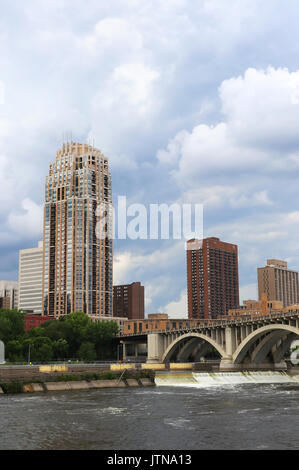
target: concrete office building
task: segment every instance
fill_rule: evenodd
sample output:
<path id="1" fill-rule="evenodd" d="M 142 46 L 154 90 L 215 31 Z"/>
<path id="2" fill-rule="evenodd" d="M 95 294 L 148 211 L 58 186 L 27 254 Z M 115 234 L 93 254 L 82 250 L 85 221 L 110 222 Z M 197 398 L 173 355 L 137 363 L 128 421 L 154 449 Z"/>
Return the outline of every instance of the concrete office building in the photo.
<path id="1" fill-rule="evenodd" d="M 273 259 L 268 259 L 265 267 L 261 268 L 257 268 L 259 301 L 261 300 L 263 292 L 267 295 L 267 299 L 270 300 L 281 301 L 284 307 L 297 304 L 299 303 L 299 295 L 298 272 L 293 270 L 289 270 L 287 262 L 285 261 Z"/>
<path id="2" fill-rule="evenodd" d="M 13 309 L 18 308 L 18 281 L 13 281 L 1 280 L 0 283 L 0 308 L 4 308 Z"/>
<path id="3" fill-rule="evenodd" d="M 106 219 L 106 226 L 107 232 L 111 230 L 112 218 L 111 214 L 112 202 L 111 176 L 108 165 L 108 161 L 100 151 L 87 144 L 68 142 L 57 151 L 55 162 L 51 162 L 45 188 L 44 225 L 43 295 L 43 314 L 56 317 L 78 311 L 94 316 L 112 316 L 112 297 L 113 293 L 112 278 L 112 237 L 100 237 L 97 231 L 100 222 Z"/>
<path id="4" fill-rule="evenodd" d="M 43 243 L 41 240 L 36 248 L 24 249 L 19 251 L 19 295 L 18 308 L 23 311 L 41 315 L 42 309 L 42 284 L 43 262 Z"/>
<path id="5" fill-rule="evenodd" d="M 218 238 L 212 237 L 201 240 L 189 240 L 187 243 L 187 275 L 188 297 L 188 319 L 210 319 L 226 316 L 229 310 L 239 306 L 239 289 L 238 266 L 238 249 L 237 245 L 232 244 L 220 241 Z"/>
<path id="6" fill-rule="evenodd" d="M 137 319 L 144 319 L 144 286 L 142 286 L 140 282 L 134 282 L 127 285 L 119 285 L 113 287 L 113 317 L 124 317 L 130 320 Z"/>

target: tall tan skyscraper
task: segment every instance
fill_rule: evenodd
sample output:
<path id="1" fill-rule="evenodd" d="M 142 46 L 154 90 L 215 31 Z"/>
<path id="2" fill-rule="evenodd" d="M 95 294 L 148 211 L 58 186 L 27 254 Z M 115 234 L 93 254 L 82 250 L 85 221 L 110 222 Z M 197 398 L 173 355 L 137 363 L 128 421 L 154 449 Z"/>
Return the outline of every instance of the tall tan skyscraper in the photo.
<path id="1" fill-rule="evenodd" d="M 44 223 L 43 293 L 43 314 L 57 317 L 77 311 L 82 311 L 90 315 L 103 316 L 112 316 L 112 298 L 113 294 L 112 277 L 112 239 L 100 239 L 96 233 L 97 224 L 99 219 L 97 210 L 101 204 L 107 207 L 108 214 L 112 204 L 112 187 L 107 158 L 98 150 L 89 145 L 70 142 L 63 145 L 56 155 L 56 161 L 50 164 L 49 174 L 46 179 L 45 192 Z M 108 225 L 110 221 L 108 216 Z"/>
<path id="2" fill-rule="evenodd" d="M 298 304 L 299 300 L 298 272 L 288 269 L 287 262 L 273 259 L 269 259 L 265 267 L 257 269 L 258 279 L 258 284 L 259 300 L 261 300 L 263 293 L 266 293 L 268 300 L 282 301 L 284 307 L 291 305 Z"/>
<path id="3" fill-rule="evenodd" d="M 224 242 L 215 237 L 211 237 L 201 240 L 191 240 L 187 242 L 187 274 L 188 296 L 188 315 L 189 319 L 205 319 L 222 317 L 228 314 L 228 310 L 239 307 L 239 288 L 238 265 L 238 249 L 237 245 Z"/>

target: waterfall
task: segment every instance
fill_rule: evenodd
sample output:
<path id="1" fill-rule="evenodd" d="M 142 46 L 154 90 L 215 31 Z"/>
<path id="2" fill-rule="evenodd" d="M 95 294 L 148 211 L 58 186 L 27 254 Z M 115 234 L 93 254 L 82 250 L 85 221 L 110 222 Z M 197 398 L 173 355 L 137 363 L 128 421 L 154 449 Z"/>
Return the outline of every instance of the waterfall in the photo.
<path id="1" fill-rule="evenodd" d="M 285 383 L 290 383 L 299 384 L 299 375 L 291 375 L 285 372 L 279 371 L 246 371 L 242 372 L 225 372 L 207 373 L 193 372 L 187 373 L 157 373 L 155 377 L 155 382 L 157 386 L 169 386 L 202 388 L 216 386 L 258 383 L 264 384 Z"/>

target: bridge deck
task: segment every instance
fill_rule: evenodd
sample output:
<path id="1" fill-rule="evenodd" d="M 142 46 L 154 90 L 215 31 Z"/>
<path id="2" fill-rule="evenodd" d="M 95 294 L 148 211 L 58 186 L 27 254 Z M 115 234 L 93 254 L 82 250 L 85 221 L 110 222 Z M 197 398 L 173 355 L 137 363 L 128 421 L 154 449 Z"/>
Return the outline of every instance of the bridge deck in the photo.
<path id="1" fill-rule="evenodd" d="M 141 333 L 135 332 L 117 335 L 118 338 L 136 338 L 145 337 L 151 333 L 169 334 L 174 333 L 188 333 L 194 331 L 202 330 L 206 329 L 223 328 L 230 326 L 243 326 L 257 324 L 281 323 L 285 320 L 294 319 L 299 319 L 299 311 L 290 311 L 292 312 L 271 313 L 263 316 L 251 315 L 244 315 L 244 318 L 239 318 L 235 319 L 231 317 L 228 319 L 220 319 L 198 320 L 198 325 L 187 328 L 179 328 L 174 329 L 170 328 L 165 330 L 150 330 Z M 170 322 L 173 319 L 169 319 Z"/>

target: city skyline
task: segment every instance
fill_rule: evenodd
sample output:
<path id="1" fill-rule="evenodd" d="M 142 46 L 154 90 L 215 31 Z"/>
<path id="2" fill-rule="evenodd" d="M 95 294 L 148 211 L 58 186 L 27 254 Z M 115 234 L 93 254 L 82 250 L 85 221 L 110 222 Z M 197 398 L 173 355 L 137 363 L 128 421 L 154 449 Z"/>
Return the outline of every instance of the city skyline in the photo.
<path id="1" fill-rule="evenodd" d="M 50 168 L 49 175 L 46 179 L 46 187 L 45 194 L 46 196 L 44 214 L 45 215 L 44 224 L 48 220 L 48 226 L 44 233 L 50 235 L 50 216 L 48 213 L 48 219 L 46 215 L 47 213 L 46 207 L 51 203 L 53 206 L 53 200 L 56 208 L 57 202 L 67 200 L 70 195 L 75 195 L 81 197 L 85 195 L 85 190 L 89 194 L 91 187 L 91 181 L 85 184 L 80 179 L 80 184 L 73 181 L 76 173 L 77 175 L 79 168 L 85 168 L 86 164 L 90 165 L 94 165 L 96 163 L 90 159 L 93 158 L 88 154 L 93 154 L 99 156 L 104 161 L 108 172 L 108 161 L 100 151 L 88 143 L 78 143 L 71 141 L 63 142 L 61 149 L 56 151 L 56 161 L 58 157 L 58 163 L 50 163 Z M 72 308 L 69 300 L 64 304 L 62 299 L 61 301 L 62 309 L 63 313 L 60 313 L 60 306 L 59 302 L 50 315 L 64 315 L 67 311 L 67 313 L 71 313 L 73 311 L 86 311 L 88 309 L 84 306 L 83 297 L 81 297 L 81 304 L 76 306 L 78 307 Z M 172 312 L 171 309 L 168 312 L 171 318 L 192 318 L 190 311 L 190 307 L 188 307 L 188 292 L 190 291 L 190 287 L 188 287 L 188 278 L 189 268 L 187 264 L 186 296 L 185 310 L 180 310 L 177 312 Z M 107 298 L 107 300 L 109 296 L 109 309 L 101 312 L 98 305 L 94 310 L 90 311 L 90 315 L 113 316 L 113 299 L 112 286 L 115 287 L 117 286 L 111 281 L 112 277 L 111 273 L 108 277 L 111 284 L 110 294 Z M 237 308 L 241 305 L 242 301 L 257 299 L 261 299 L 261 294 L 263 291 L 259 285 L 259 277 L 257 275 L 256 294 L 251 297 L 252 298 L 240 295 L 239 284 L 237 286 L 239 302 L 234 302 L 227 310 L 233 308 Z M 99 238 L 99 230 L 97 227 L 97 220 L 99 219 L 99 207 L 97 203 L 97 205 L 93 205 L 90 213 L 90 217 L 92 216 L 94 217 L 94 221 L 90 232 L 95 239 Z M 110 173 L 107 173 L 110 183 L 109 183 L 106 189 L 107 194 L 105 193 L 107 197 L 102 199 L 98 199 L 98 203 L 112 204 L 111 177 Z M 19 255 L 19 276 L 18 281 L 22 280 L 20 276 L 21 270 L 21 264 L 22 256 L 32 256 L 30 252 L 34 252 L 37 248 L 31 247 L 31 248 L 20 250 Z M 37 310 L 35 312 L 40 314 L 42 311 L 44 315 L 48 315 L 48 309 L 45 305 L 46 301 L 45 300 L 48 296 L 48 287 L 43 287 L 41 312 Z M 183 239 L 188 253 L 189 247 L 188 249 L 188 244 L 193 241 L 198 242 L 198 241 L 203 242 L 207 240 L 219 239 L 212 237 L 190 240 L 184 239 L 184 231 L 182 232 L 179 238 Z M 173 230 L 172 234 L 166 239 L 171 240 L 171 235 L 175 238 L 174 233 L 175 228 L 171 226 L 171 220 L 169 220 L 169 214 L 166 214 L 166 219 L 165 217 L 164 222 L 167 221 L 169 225 L 168 229 Z M 157 237 L 157 241 L 162 232 L 159 232 L 162 230 L 161 226 L 158 221 L 155 221 L 155 229 L 159 235 Z M 285 270 L 287 266 L 287 261 L 267 260 L 267 263 L 276 261 L 279 263 L 283 264 L 282 269 Z M 221 240 L 220 244 L 238 248 L 237 245 L 234 245 L 229 242 L 222 242 Z M 114 234 L 111 239 L 107 242 L 110 247 L 109 252 L 112 250 L 112 240 L 114 240 L 116 234 Z M 128 229 L 126 227 L 126 236 L 122 238 L 128 241 L 131 238 Z M 58 239 L 56 233 L 56 237 L 59 241 L 64 233 L 64 229 L 60 230 L 58 234 Z M 57 178 L 55 175 L 55 183 L 54 180 L 54 174 L 60 173 L 61 171 L 63 172 L 62 176 L 58 176 L 58 184 L 57 182 Z M 104 191 L 104 183 L 100 185 L 98 183 L 95 187 L 101 188 L 102 191 Z M 291 305 L 295 305 L 297 302 L 289 303 L 284 302 L 284 307 Z M 60 269 L 58 265 L 57 268 L 52 272 L 59 272 L 64 269 Z M 74 167 L 72 175 L 70 178 L 70 170 L 73 164 Z M 238 249 L 237 251 L 237 278 L 238 276 Z M 74 161 L 73 155 L 78 154 L 78 163 L 76 158 Z M 173 225 L 175 225 L 175 211 L 173 214 Z M 100 238 L 97 243 L 105 243 L 105 241 Z M 257 272 L 265 269 L 257 266 Z M 57 295 L 64 299 L 66 294 L 62 294 Z M 43 242 L 38 242 L 39 247 L 43 247 Z M 171 205 L 167 207 L 167 211 L 171 212 Z M 298 283 L 298 273 L 293 270 L 290 272 L 295 272 L 297 276 L 297 285 Z M 162 210 L 161 214 L 162 220 L 165 215 Z M 24 302 L 24 306 L 20 306 L 20 308 L 24 308 L 26 311 L 26 305 Z M 102 291 L 96 289 L 94 293 L 98 293 Z M 81 221 L 82 217 L 82 214 L 80 212 L 79 217 Z M 170 302 L 169 305 L 173 305 L 177 302 Z M 60 212 L 65 212 L 60 209 L 58 215 L 61 216 Z M 49 239 L 45 246 L 49 247 Z M 136 233 L 142 233 L 139 228 Z M 77 249 L 73 249 L 73 253 L 76 253 Z M 127 197 L 121 196 L 120 199 L 123 199 Z M 71 167 L 69 160 L 71 155 Z M 47 259 L 50 255 L 50 250 L 47 257 Z M 157 204 L 156 204 L 157 208 L 161 207 Z M 111 220 L 108 225 L 112 225 Z M 25 298 L 26 296 L 26 291 L 24 290 Z M 209 318 L 208 317 L 205 313 L 205 318 Z M 162 204 L 162 206 L 166 206 L 166 204 Z M 192 220 L 188 222 L 190 222 L 192 226 Z M 113 258 L 111 254 L 111 262 Z M 57 226 L 54 230 L 57 231 Z M 272 300 L 276 300 L 276 298 L 274 299 L 275 295 Z M 110 267 L 110 274 L 112 270 Z M 160 221 L 163 226 L 163 220 L 162 222 Z M 83 172 L 81 169 L 79 172 Z M 176 207 L 179 207 L 178 203 Z M 57 211 L 55 208 L 55 214 Z M 98 174 L 97 181 L 99 178 Z M 138 203 L 135 205 L 139 206 Z M 109 190 L 108 186 L 111 188 Z M 108 208 L 105 206 L 106 210 Z M 157 223 L 159 225 L 156 227 Z M 151 232 L 151 228 L 149 227 L 149 228 Z M 45 254 L 47 252 L 44 250 Z M 90 265 L 91 269 L 93 267 Z M 102 175 L 103 177 L 104 171 Z M 102 212 L 101 208 L 100 212 Z M 193 223 L 194 226 L 194 220 Z M 56 280 L 55 283 L 56 286 Z"/>
<path id="2" fill-rule="evenodd" d="M 11 38 L 8 48 L 1 44 L 2 61 L 0 109 L 1 131 L 0 139 L 1 227 L 0 239 L 1 279 L 17 279 L 19 249 L 34 247 L 42 235 L 43 181 L 54 151 L 61 146 L 61 134 L 72 131 L 75 140 L 94 143 L 109 159 L 114 178 L 114 196 L 127 195 L 129 203 L 199 202 L 204 204 L 204 237 L 215 236 L 239 246 L 240 299 L 257 298 L 256 266 L 262 266 L 267 258 L 283 259 L 296 271 L 299 266 L 297 188 L 298 154 L 299 144 L 297 126 L 299 115 L 298 103 L 299 75 L 296 61 L 298 45 L 296 39 L 299 7 L 289 0 L 283 5 L 276 1 L 270 6 L 258 1 L 233 2 L 231 16 L 220 0 L 203 1 L 194 6 L 185 0 L 164 6 L 152 2 L 123 5 L 117 0 L 105 8 L 89 0 L 82 19 L 82 9 L 76 4 L 48 5 L 46 17 L 39 4 L 30 0 L 22 12 L 13 4 L 4 6 L 5 23 L 2 32 Z M 115 244 L 114 283 L 119 284 L 140 280 L 146 287 L 146 310 L 180 313 L 186 304 L 185 272 L 181 268 L 185 262 L 184 242 L 178 241 L 138 241 L 119 241 Z M 12 24 L 19 24 L 12 39 L 10 32 Z"/>

